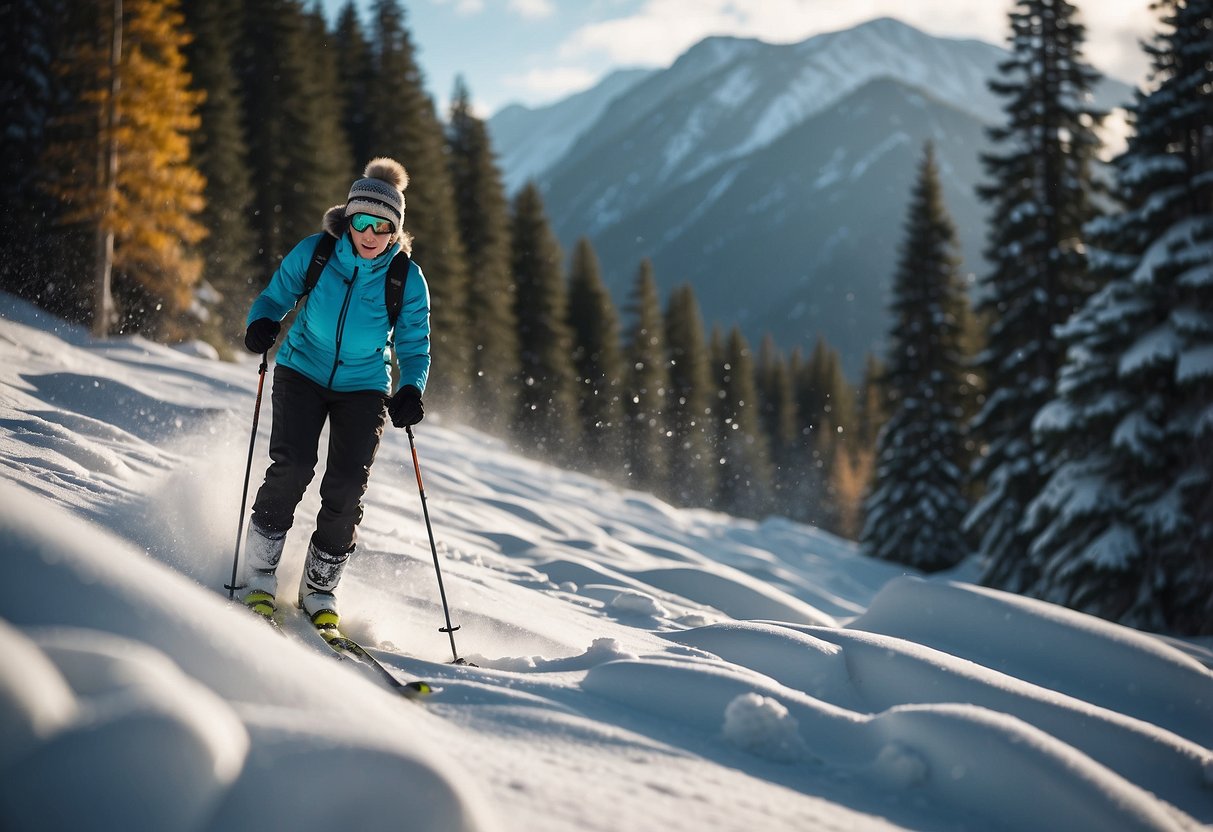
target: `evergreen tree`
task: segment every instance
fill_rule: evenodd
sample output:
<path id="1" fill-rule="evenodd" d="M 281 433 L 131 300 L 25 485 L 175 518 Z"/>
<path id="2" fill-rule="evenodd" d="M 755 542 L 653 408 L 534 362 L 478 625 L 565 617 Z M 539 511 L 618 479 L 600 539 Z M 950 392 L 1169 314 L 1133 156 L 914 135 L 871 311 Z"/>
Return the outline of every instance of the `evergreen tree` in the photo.
<path id="1" fill-rule="evenodd" d="M 342 80 L 342 67 L 349 57 L 346 48 L 352 45 L 338 40 L 328 27 L 321 0 L 313 0 L 311 8 L 303 15 L 303 46 L 308 59 L 305 81 L 308 90 L 310 108 L 323 116 L 313 127 L 320 142 L 322 158 L 315 162 L 335 196 L 320 200 L 328 207 L 337 202 L 345 202 L 352 174 L 360 176 L 367 160 L 354 158 L 343 118 L 348 99 Z M 321 231 L 323 213 L 318 217 L 313 217 L 310 233 Z M 364 43 L 354 42 L 355 49 L 365 47 Z"/>
<path id="2" fill-rule="evenodd" d="M 647 258 L 640 263 L 631 296 L 631 313 L 633 321 L 628 339 L 627 354 L 627 388 L 624 401 L 627 430 L 627 468 L 634 487 L 659 492 L 668 480 L 668 443 L 665 409 L 669 381 L 662 310 L 651 262 Z"/>
<path id="3" fill-rule="evenodd" d="M 296 0 L 247 0 L 241 4 L 242 24 L 237 44 L 235 66 L 242 93 L 243 114 L 248 143 L 247 157 L 254 188 L 252 225 L 258 236 L 257 268 L 261 285 L 267 283 L 281 260 L 301 238 L 319 232 L 325 210 L 346 197 L 354 167 L 340 122 L 342 109 L 337 99 L 337 77 L 331 68 L 331 49 L 318 42 L 314 18 L 304 13 Z"/>
<path id="4" fill-rule="evenodd" d="M 249 224 L 253 193 L 247 164 L 246 141 L 242 125 L 239 92 L 233 66 L 236 35 L 229 23 L 238 16 L 238 4 L 230 0 L 183 0 L 182 9 L 192 39 L 185 47 L 188 68 L 196 87 L 207 93 L 199 109 L 200 127 L 191 136 L 191 157 L 207 183 L 204 190 L 205 206 L 198 219 L 208 232 L 198 249 L 203 261 L 203 277 L 220 294 L 209 329 L 222 352 L 242 341 L 246 314 L 260 280 L 253 265 L 257 239 Z"/>
<path id="5" fill-rule="evenodd" d="M 871 555 L 930 571 L 952 567 L 969 553 L 960 525 L 967 507 L 963 494 L 965 460 L 961 431 L 965 361 L 961 348 L 965 296 L 959 272 L 954 228 L 943 203 L 933 149 L 927 145 L 909 207 L 906 230 L 893 285 L 893 326 L 886 382 L 890 396 L 891 416 L 878 442 L 876 483 L 865 505 L 867 517 L 860 541 Z"/>
<path id="6" fill-rule="evenodd" d="M 721 480 L 724 476 L 724 447 L 729 439 L 730 427 L 729 417 L 725 414 L 724 397 L 728 394 L 727 387 L 730 369 L 728 347 L 724 340 L 724 335 L 719 324 L 712 323 L 712 332 L 707 341 L 707 362 L 711 372 L 711 393 L 709 398 L 712 404 L 712 438 L 711 443 L 713 464 L 716 468 L 716 490 L 712 495 L 712 502 L 707 504 L 716 508 L 724 491 L 724 485 Z"/>
<path id="7" fill-rule="evenodd" d="M 792 517 L 833 531 L 837 526 L 838 510 L 836 496 L 833 492 L 831 473 L 841 440 L 840 428 L 845 429 L 844 423 L 853 407 L 851 393 L 845 382 L 838 353 L 819 337 L 807 362 L 795 361 L 797 371 L 793 379 L 800 429 L 798 438 L 800 463 L 796 480 L 790 485 L 789 504 Z"/>
<path id="8" fill-rule="evenodd" d="M 1055 396 L 1036 418 L 1042 445 L 1059 463 L 1047 486 L 1031 505 L 1024 526 L 1033 539 L 1031 594 L 1141 628 L 1192 635 L 1213 635 L 1213 34 L 1213 0 L 1161 3 L 1162 27 L 1149 47 L 1156 90 L 1137 99 L 1134 109 L 1136 128 L 1125 153 L 1116 160 L 1118 195 L 1124 211 L 1092 223 L 1092 264 L 1108 282 L 1061 331 L 1068 351 Z"/>
<path id="9" fill-rule="evenodd" d="M 548 454 L 559 460 L 572 459 L 577 446 L 578 430 L 575 372 L 572 361 L 572 335 L 567 322 L 567 300 L 561 266 L 562 253 L 548 221 L 538 189 L 529 183 L 514 199 L 512 224 L 512 270 L 516 292 L 516 316 L 518 321 L 521 371 L 519 383 L 520 392 L 515 431 L 525 446 Z"/>
<path id="10" fill-rule="evenodd" d="M 748 344 L 738 328 L 733 328 L 723 349 L 724 359 L 720 366 L 720 378 L 722 385 L 721 411 L 722 437 L 719 449 L 721 462 L 719 508 L 741 516 L 760 517 L 769 512 L 772 505 L 772 474 L 768 444 L 762 426 L 754 363 Z"/>
<path id="11" fill-rule="evenodd" d="M 602 282 L 598 259 L 588 238 L 581 238 L 576 245 L 570 267 L 569 292 L 569 322 L 573 337 L 573 361 L 576 371 L 577 393 L 585 456 L 601 470 L 616 473 L 621 466 L 623 455 L 620 451 L 623 435 L 624 414 L 622 392 L 624 373 L 624 358 L 620 344 L 620 324 L 610 296 Z"/>
<path id="12" fill-rule="evenodd" d="M 59 84 L 51 67 L 58 46 L 54 24 L 62 22 L 62 3 L 23 0 L 0 5 L 0 121 L 5 127 L 0 133 L 0 231 L 5 239 L 4 255 L 0 257 L 0 289 L 18 294 L 60 314 L 78 318 L 63 281 L 50 279 L 52 261 L 63 258 L 65 246 L 48 247 L 37 242 L 52 232 L 55 204 L 38 185 L 39 173 L 38 161 L 46 142 L 48 123 L 55 113 L 56 94 Z"/>
<path id="13" fill-rule="evenodd" d="M 372 43 L 377 75 L 363 99 L 370 116 L 371 154 L 394 157 L 404 165 L 410 174 L 405 226 L 415 237 L 414 257 L 424 270 L 431 292 L 431 312 L 433 371 L 427 393 L 449 401 L 466 393 L 471 379 L 472 334 L 468 325 L 468 275 L 466 255 L 460 236 L 453 188 L 447 163 L 444 132 L 416 62 L 413 47 L 398 0 L 375 0 L 373 6 Z"/>
<path id="14" fill-rule="evenodd" d="M 510 272 L 509 208 L 500 174 L 495 163 L 486 124 L 472 113 L 469 90 L 460 78 L 456 85 L 447 134 L 450 172 L 461 239 L 466 249 L 470 280 L 467 295 L 467 325 L 472 342 L 470 390 L 470 405 L 473 421 L 493 431 L 503 431 L 511 422 L 516 404 L 515 380 L 519 369 L 517 323 L 514 316 L 514 289 Z"/>
<path id="15" fill-rule="evenodd" d="M 870 353 L 866 356 L 855 409 L 855 429 L 851 432 L 853 441 L 861 448 L 875 449 L 877 442 L 877 438 L 888 418 L 887 397 L 884 387 L 885 366 L 876 355 Z"/>
<path id="16" fill-rule="evenodd" d="M 872 486 L 875 468 L 877 438 L 886 420 L 882 379 L 884 371 L 880 361 L 870 353 L 866 358 L 863 372 L 856 399 L 854 427 L 847 434 L 847 453 L 835 455 L 835 470 L 831 479 L 831 486 L 838 505 L 838 533 L 849 539 L 858 539 L 865 521 L 864 501 Z"/>
<path id="17" fill-rule="evenodd" d="M 338 85 L 341 108 L 341 123 L 355 167 L 352 173 L 357 176 L 361 171 L 357 168 L 376 156 L 370 132 L 371 113 L 365 103 L 366 91 L 381 80 L 377 76 L 374 57 L 354 0 L 347 0 L 338 13 L 333 41 L 339 46 L 341 58 L 337 63 Z"/>
<path id="18" fill-rule="evenodd" d="M 772 484 L 774 491 L 774 508 L 790 517 L 795 509 L 793 504 L 803 463 L 800 453 L 798 415 L 792 381 L 787 360 L 779 351 L 772 336 L 768 335 L 763 338 L 759 353 L 757 376 L 761 421 L 770 450 L 773 469 Z"/>
<path id="19" fill-rule="evenodd" d="M 1052 391 L 1063 352 L 1053 330 L 1074 312 L 1093 289 L 1087 267 L 1082 228 L 1096 214 L 1092 196 L 1100 190 L 1090 171 L 1100 143 L 1094 131 L 1103 116 L 1089 108 L 1090 90 L 1098 76 L 1082 59 L 1085 28 L 1078 22 L 1076 6 L 1064 0 L 1019 0 L 1009 15 L 1011 56 L 1000 66 L 1001 78 L 990 83 L 991 90 L 1005 99 L 1006 123 L 988 132 L 998 151 L 982 157 L 990 182 L 978 192 L 993 207 L 986 255 L 993 268 L 985 277 L 980 309 L 992 319 L 988 346 L 979 363 L 988 385 L 988 397 L 972 426 L 987 448 L 972 474 L 985 487 L 985 496 L 966 517 L 966 527 L 981 535 L 981 550 L 989 556 L 984 582 L 1016 591 L 1032 579 L 1027 573 L 1027 539 L 1018 525 L 1026 505 L 1045 482 L 1052 462 L 1032 443 L 1031 420 Z"/>
<path id="20" fill-rule="evenodd" d="M 114 19 L 106 13 L 93 18 L 101 39 L 77 35 L 61 55 L 60 67 L 76 97 L 64 113 L 61 131 L 47 141 L 43 164 L 49 169 L 48 189 L 65 207 L 60 221 L 92 229 L 98 239 L 113 234 L 113 297 L 119 311 L 118 321 L 96 321 L 96 329 L 108 332 L 115 323 L 121 331 L 136 330 L 171 339 L 193 333 L 186 315 L 192 304 L 201 264 L 188 248 L 206 233 L 196 218 L 203 205 L 204 180 L 190 161 L 189 133 L 198 127 L 196 109 L 202 96 L 191 89 L 182 49 L 187 39 L 183 19 L 174 0 L 130 0 L 123 6 L 121 59 L 117 66 L 119 94 L 114 98 L 109 45 Z M 107 188 L 108 146 L 112 143 L 116 153 L 116 173 L 112 188 Z M 99 116 L 113 109 L 113 129 L 92 129 L 87 123 L 105 123 Z"/>
<path id="21" fill-rule="evenodd" d="M 714 390 L 710 358 L 706 345 L 701 313 L 691 285 L 683 284 L 673 290 L 668 301 L 664 323 L 669 361 L 669 394 L 667 398 L 667 424 L 671 432 L 669 478 L 665 492 L 679 504 L 687 506 L 712 506 L 717 487 L 717 470 L 713 450 L 715 433 L 713 416 Z"/>

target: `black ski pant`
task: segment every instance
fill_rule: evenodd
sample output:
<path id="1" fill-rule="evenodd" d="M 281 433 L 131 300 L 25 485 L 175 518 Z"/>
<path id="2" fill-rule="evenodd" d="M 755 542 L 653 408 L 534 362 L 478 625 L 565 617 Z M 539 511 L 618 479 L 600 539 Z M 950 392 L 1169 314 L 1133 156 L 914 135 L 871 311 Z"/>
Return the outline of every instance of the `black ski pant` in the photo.
<path id="1" fill-rule="evenodd" d="M 330 390 L 289 368 L 279 365 L 275 367 L 272 392 L 272 427 L 269 451 L 271 462 L 252 508 L 253 522 L 269 532 L 284 532 L 292 527 L 295 511 L 314 475 L 321 433 L 327 418 L 330 427 L 326 467 L 320 486 L 321 506 L 312 540 L 319 549 L 331 553 L 344 553 L 353 549 L 356 527 L 362 518 L 362 500 L 385 423 L 385 395 L 378 391 L 339 392 Z"/>

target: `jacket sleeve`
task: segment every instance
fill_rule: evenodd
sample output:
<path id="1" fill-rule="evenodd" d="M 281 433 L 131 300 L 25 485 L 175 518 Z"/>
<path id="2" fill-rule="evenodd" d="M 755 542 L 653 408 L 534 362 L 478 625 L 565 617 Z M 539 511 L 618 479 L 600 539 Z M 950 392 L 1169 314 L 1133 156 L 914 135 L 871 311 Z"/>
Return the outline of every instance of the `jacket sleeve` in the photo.
<path id="1" fill-rule="evenodd" d="M 260 318 L 268 318 L 280 322 L 294 307 L 303 291 L 308 266 L 320 235 L 312 235 L 299 242 L 285 257 L 271 279 L 268 285 L 253 302 L 246 321 L 246 325 Z"/>
<path id="2" fill-rule="evenodd" d="M 426 280 L 419 266 L 415 262 L 410 264 L 410 271 L 405 286 L 405 293 L 393 336 L 393 346 L 399 369 L 399 386 L 412 385 L 424 393 L 431 363 L 430 348 L 430 297 Z"/>

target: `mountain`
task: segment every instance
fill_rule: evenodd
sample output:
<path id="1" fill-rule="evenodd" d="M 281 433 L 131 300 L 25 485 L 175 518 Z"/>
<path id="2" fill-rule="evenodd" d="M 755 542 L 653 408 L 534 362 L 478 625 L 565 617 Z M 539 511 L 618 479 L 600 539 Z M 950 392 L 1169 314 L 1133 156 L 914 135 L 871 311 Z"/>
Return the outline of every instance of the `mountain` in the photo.
<path id="1" fill-rule="evenodd" d="M 654 197 L 592 238 L 604 263 L 604 279 L 615 297 L 625 297 L 638 259 L 649 256 L 663 289 L 692 282 L 707 319 L 741 325 L 752 340 L 769 331 L 784 348 L 810 347 L 819 332 L 841 353 L 848 371 L 855 371 L 868 351 L 878 349 L 887 318 L 886 300 L 916 165 L 927 140 L 935 144 L 946 201 L 954 215 L 981 218 L 985 212 L 970 185 L 980 174 L 973 148 L 983 144 L 983 125 L 969 114 L 936 101 L 903 83 L 881 78 L 792 129 L 772 144 L 724 163 Z M 957 226 L 966 252 L 981 251 L 983 227 L 979 221 Z"/>
<path id="2" fill-rule="evenodd" d="M 982 176 L 978 155 L 988 147 L 983 128 L 1001 119 L 1000 102 L 986 87 L 1007 51 L 979 41 L 935 38 L 896 20 L 881 18 L 844 31 L 820 35 L 792 45 L 714 36 L 696 44 L 667 69 L 644 77 L 617 94 L 538 177 L 555 230 L 565 247 L 588 235 L 603 261 L 603 277 L 620 303 L 642 256 L 652 258 L 663 290 L 683 281 L 693 282 L 708 323 L 740 324 L 753 341 L 769 330 L 785 348 L 811 344 L 821 333 L 841 352 L 848 371 L 858 370 L 868 349 L 879 349 L 887 326 L 885 290 L 890 283 L 913 172 L 927 138 L 936 142 L 950 210 L 956 220 L 967 269 L 980 271 L 985 214 L 973 193 Z M 1105 107 L 1131 98 L 1127 85 L 1106 81 L 1095 102 Z M 527 133 L 515 122 L 512 135 L 493 133 L 500 150 Z M 733 286 L 742 275 L 748 292 L 740 299 Z"/>
<path id="3" fill-rule="evenodd" d="M 506 188 L 512 192 L 542 173 L 553 160 L 563 157 L 586 127 L 596 121 L 612 100 L 632 86 L 652 74 L 653 70 L 633 69 L 613 72 L 592 88 L 545 107 L 531 108 L 516 104 L 507 106 L 492 116 L 487 124 L 498 154 L 498 162 Z"/>

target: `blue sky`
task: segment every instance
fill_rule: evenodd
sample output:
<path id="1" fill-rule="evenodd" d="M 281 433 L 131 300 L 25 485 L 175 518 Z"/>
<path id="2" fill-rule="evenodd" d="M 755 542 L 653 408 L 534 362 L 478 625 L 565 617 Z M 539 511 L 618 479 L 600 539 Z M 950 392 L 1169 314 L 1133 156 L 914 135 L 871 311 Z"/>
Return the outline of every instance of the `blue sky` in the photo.
<path id="1" fill-rule="evenodd" d="M 442 113 L 447 109 L 456 74 L 464 75 L 479 111 L 486 117 L 511 102 L 540 106 L 591 86 L 616 67 L 663 67 L 704 36 L 723 34 L 758 38 L 772 42 L 796 42 L 817 33 L 844 29 L 875 17 L 893 16 L 935 35 L 976 38 L 999 44 L 1006 40 L 1008 0 L 705 0 L 405 0 L 406 17 L 430 91 Z M 1088 28 L 1087 59 L 1097 67 L 1131 83 L 1144 83 L 1146 62 L 1135 42 L 1149 34 L 1154 23 L 1147 0 L 1078 0 Z M 334 14 L 346 0 L 323 0 L 325 8 Z M 370 0 L 356 0 L 362 8 L 370 6 Z"/>

